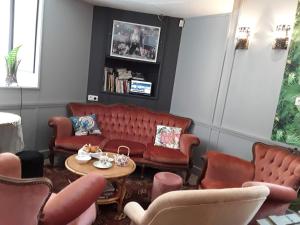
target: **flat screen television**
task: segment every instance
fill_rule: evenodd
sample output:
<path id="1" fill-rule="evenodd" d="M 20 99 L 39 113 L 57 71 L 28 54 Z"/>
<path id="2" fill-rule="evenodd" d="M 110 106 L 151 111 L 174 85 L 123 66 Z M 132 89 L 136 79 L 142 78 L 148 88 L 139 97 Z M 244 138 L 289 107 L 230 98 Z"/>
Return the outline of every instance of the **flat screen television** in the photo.
<path id="1" fill-rule="evenodd" d="M 151 90 L 152 84 L 153 83 L 144 81 L 136 80 L 131 80 L 130 93 L 135 94 L 148 95 L 150 96 L 151 94 Z"/>

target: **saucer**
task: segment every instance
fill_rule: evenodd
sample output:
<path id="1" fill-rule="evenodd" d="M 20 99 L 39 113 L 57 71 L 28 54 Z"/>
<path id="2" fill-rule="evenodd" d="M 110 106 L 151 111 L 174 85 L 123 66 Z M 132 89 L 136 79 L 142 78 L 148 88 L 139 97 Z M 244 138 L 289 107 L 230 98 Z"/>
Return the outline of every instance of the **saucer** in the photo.
<path id="1" fill-rule="evenodd" d="M 111 162 L 115 161 L 114 160 L 114 158 L 112 158 L 108 157 L 108 161 Z"/>
<path id="2" fill-rule="evenodd" d="M 90 156 L 99 160 L 103 157 L 106 157 L 108 162 L 113 162 L 114 160 L 114 159 L 105 155 L 101 152 L 99 153 L 90 153 Z"/>
<path id="3" fill-rule="evenodd" d="M 98 159 L 102 156 L 102 152 L 98 152 L 96 153 L 89 153 L 90 156 L 94 158 Z"/>
<path id="4" fill-rule="evenodd" d="M 93 161 L 93 166 L 97 167 L 95 168 L 103 169 L 107 169 L 112 167 L 112 163 L 110 162 L 103 163 L 99 161 L 95 161 L 94 163 Z"/>

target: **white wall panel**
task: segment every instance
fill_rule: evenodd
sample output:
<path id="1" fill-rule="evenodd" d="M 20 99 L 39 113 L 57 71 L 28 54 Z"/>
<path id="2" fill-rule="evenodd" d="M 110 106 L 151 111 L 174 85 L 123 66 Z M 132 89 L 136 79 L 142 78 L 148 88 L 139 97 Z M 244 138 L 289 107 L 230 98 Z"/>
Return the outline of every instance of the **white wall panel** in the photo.
<path id="1" fill-rule="evenodd" d="M 186 116 L 191 118 L 195 121 L 211 123 L 214 109 L 221 72 L 222 64 L 225 52 L 227 28 L 230 16 L 227 13 L 226 15 L 222 15 L 202 17 L 187 19 L 183 28 L 178 60 L 171 106 L 171 112 L 177 114 Z"/>
<path id="2" fill-rule="evenodd" d="M 45 0 L 44 8 L 43 34 L 41 64 L 40 85 L 40 89 L 23 89 L 23 108 L 22 112 L 23 130 L 26 149 L 37 150 L 47 149 L 51 131 L 47 124 L 48 118 L 54 115 L 65 115 L 65 104 L 72 101 L 85 101 L 87 89 L 87 84 L 89 63 L 90 45 L 92 24 L 93 6 L 78 0 Z M 14 112 L 19 114 L 20 100 L 20 89 L 10 89 L 2 88 L 0 91 L 0 110 Z"/>
<path id="3" fill-rule="evenodd" d="M 298 0 L 236 0 L 233 16 L 227 15 L 194 18 L 186 20 L 186 26 L 183 30 L 175 80 L 171 111 L 172 113 L 192 118 L 195 123 L 194 133 L 202 140 L 201 149 L 213 149 L 232 154 L 245 159 L 252 159 L 251 149 L 253 142 L 260 141 L 268 143 L 275 143 L 270 140 L 274 117 L 276 111 L 288 50 L 272 50 L 273 32 L 277 24 L 288 24 L 293 25 Z M 227 36 L 229 36 L 228 43 L 232 43 L 235 39 L 234 35 L 227 34 L 228 26 L 232 27 L 235 23 L 241 26 L 250 26 L 251 30 L 249 50 L 239 50 L 235 52 L 234 47 L 228 44 L 227 49 L 225 45 Z M 222 57 L 226 50 L 226 56 L 224 62 Z M 223 62 L 226 69 L 221 71 Z M 204 129 L 208 132 L 196 132 Z M 242 3 L 241 7 L 238 6 L 240 1 Z M 214 107 L 216 110 L 214 115 Z"/>

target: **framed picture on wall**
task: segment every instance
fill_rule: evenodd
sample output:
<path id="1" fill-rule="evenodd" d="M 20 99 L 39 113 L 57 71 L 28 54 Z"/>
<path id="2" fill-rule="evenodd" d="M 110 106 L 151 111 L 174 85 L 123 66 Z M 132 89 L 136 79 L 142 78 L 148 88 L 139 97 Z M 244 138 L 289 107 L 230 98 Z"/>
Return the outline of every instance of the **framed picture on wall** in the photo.
<path id="1" fill-rule="evenodd" d="M 144 61 L 155 62 L 157 61 L 157 55 L 161 28 L 159 27 L 126 22 L 115 20 L 113 22 L 113 29 L 112 34 L 110 55 L 112 56 L 125 58 Z"/>

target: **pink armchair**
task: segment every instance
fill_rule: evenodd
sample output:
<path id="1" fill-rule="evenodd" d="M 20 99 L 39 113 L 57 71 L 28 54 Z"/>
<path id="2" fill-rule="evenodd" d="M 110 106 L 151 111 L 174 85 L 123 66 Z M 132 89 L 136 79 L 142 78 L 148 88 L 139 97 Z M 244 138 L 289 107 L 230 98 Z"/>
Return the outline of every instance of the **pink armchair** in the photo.
<path id="1" fill-rule="evenodd" d="M 101 193 L 106 183 L 105 179 L 100 175 L 93 173 L 89 174 L 78 179 L 57 194 L 51 194 L 52 188 L 52 184 L 50 180 L 46 178 L 20 179 L 21 171 L 20 161 L 18 157 L 10 153 L 2 153 L 0 157 L 0 219 L 1 217 L 0 225 L 40 224 L 47 225 L 91 225 L 94 221 L 96 217 L 96 208 L 94 202 Z"/>
<path id="2" fill-rule="evenodd" d="M 297 193 L 300 183 L 300 156 L 292 152 L 286 148 L 259 143 L 255 143 L 253 146 L 253 158 L 252 162 L 247 161 L 233 156 L 213 151 L 208 151 L 207 156 L 207 162 L 203 178 L 200 184 L 200 188 L 205 189 L 225 188 L 234 187 L 247 187 L 261 185 L 268 186 L 270 190 L 270 194 L 266 201 L 256 215 L 254 219 L 259 219 L 271 215 L 277 215 L 284 214 L 291 202 L 297 198 Z"/>

